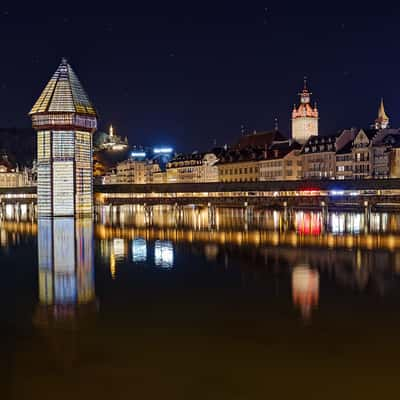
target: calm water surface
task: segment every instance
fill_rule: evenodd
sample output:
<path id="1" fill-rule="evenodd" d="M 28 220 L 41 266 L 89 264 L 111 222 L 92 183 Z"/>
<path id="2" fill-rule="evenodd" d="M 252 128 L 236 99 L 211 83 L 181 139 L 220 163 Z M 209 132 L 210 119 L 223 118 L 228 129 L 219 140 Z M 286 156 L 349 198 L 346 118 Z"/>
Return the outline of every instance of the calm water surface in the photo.
<path id="1" fill-rule="evenodd" d="M 397 396 L 400 352 L 399 340 L 400 272 L 400 213 L 354 213 L 282 212 L 261 210 L 189 208 L 179 209 L 126 206 L 102 209 L 95 221 L 65 219 L 28 221 L 23 215 L 20 221 L 9 219 L 0 222 L 0 263 L 2 274 L 0 282 L 0 325 L 2 332 L 0 369 L 2 386 L 1 398 L 20 399 L 159 399 L 195 399 L 338 398 L 373 399 Z"/>

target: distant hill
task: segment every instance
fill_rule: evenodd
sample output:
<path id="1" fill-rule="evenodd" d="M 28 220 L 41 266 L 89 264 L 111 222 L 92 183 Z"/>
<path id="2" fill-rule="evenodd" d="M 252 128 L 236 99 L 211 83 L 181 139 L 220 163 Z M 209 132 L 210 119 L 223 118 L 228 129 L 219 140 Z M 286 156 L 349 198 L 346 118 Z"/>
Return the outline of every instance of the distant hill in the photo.
<path id="1" fill-rule="evenodd" d="M 19 164 L 20 165 L 30 165 L 35 157 L 36 151 L 36 136 L 35 131 L 31 128 L 0 128 L 0 149 L 4 149 L 7 153 L 10 160 Z"/>
<path id="2" fill-rule="evenodd" d="M 104 165 L 106 171 L 107 171 L 115 167 L 120 162 L 127 159 L 129 157 L 129 153 L 130 153 L 129 149 L 125 149 L 127 150 L 117 151 L 104 150 L 96 151 L 95 154 L 95 158 Z"/>
<path id="3" fill-rule="evenodd" d="M 18 163 L 20 166 L 31 165 L 33 160 L 36 158 L 36 133 L 34 129 L 30 128 L 0 128 L 0 151 L 3 150 L 7 153 L 10 161 L 14 163 Z M 107 170 L 116 166 L 117 163 L 129 157 L 129 150 L 116 151 L 104 150 L 96 152 L 98 160 L 102 162 Z M 97 131 L 94 137 L 94 141 L 99 137 Z M 103 135 L 101 131 L 99 135 Z"/>

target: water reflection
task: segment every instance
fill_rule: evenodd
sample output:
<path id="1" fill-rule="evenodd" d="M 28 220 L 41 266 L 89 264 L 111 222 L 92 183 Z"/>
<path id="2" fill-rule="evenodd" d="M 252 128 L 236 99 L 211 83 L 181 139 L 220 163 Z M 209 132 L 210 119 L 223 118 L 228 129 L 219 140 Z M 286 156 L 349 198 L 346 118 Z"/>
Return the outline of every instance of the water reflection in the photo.
<path id="1" fill-rule="evenodd" d="M 132 242 L 132 261 L 135 263 L 146 262 L 147 258 L 147 247 L 146 240 L 142 238 L 134 238 Z"/>
<path id="2" fill-rule="evenodd" d="M 171 241 L 157 240 L 155 241 L 154 260 L 155 266 L 163 268 L 169 269 L 173 267 L 173 257 L 174 259 L 173 250 L 173 245 Z"/>
<path id="3" fill-rule="evenodd" d="M 85 307 L 90 309 L 95 302 L 93 243 L 93 225 L 91 220 L 76 220 L 72 218 L 59 218 L 55 219 L 38 219 L 38 259 L 39 307 L 36 322 L 41 325 L 46 325 L 52 321 L 62 321 L 74 319 Z"/>
<path id="4" fill-rule="evenodd" d="M 294 267 L 292 271 L 292 297 L 294 305 L 300 308 L 303 319 L 308 321 L 311 317 L 312 308 L 317 308 L 319 296 L 319 274 L 317 270 L 312 270 L 308 264 L 299 264 Z"/>
<path id="5" fill-rule="evenodd" d="M 243 231 L 257 229 L 283 232 L 295 232 L 306 235 L 319 235 L 325 233 L 340 234 L 344 233 L 351 234 L 374 233 L 400 233 L 400 214 L 383 212 L 330 212 L 295 210 L 279 210 L 243 208 L 218 208 L 195 206 L 176 207 L 170 206 L 155 206 L 124 205 L 120 206 L 105 206 L 100 209 L 98 219 L 102 226 L 118 226 L 122 228 L 134 227 L 139 228 L 151 227 L 156 228 L 189 228 L 195 231 L 210 230 L 232 230 L 239 229 Z"/>
<path id="6" fill-rule="evenodd" d="M 399 288 L 400 258 L 400 218 L 399 214 L 373 213 L 367 216 L 363 213 L 300 211 L 254 210 L 250 213 L 243 209 L 214 209 L 211 213 L 208 208 L 193 208 L 153 207 L 150 225 L 146 214 L 149 210 L 138 206 L 115 207 L 112 215 L 106 210 L 101 213 L 96 229 L 96 235 L 100 242 L 103 261 L 113 269 L 113 260 L 119 249 L 121 265 L 128 259 L 128 248 L 132 251 L 131 259 L 133 263 L 168 269 L 174 266 L 174 254 L 184 251 L 194 257 L 203 257 L 204 263 L 220 265 L 227 274 L 239 267 L 244 285 L 254 282 L 254 277 L 259 281 L 264 273 L 269 279 L 291 281 L 291 295 L 294 308 L 299 311 L 304 320 L 309 320 L 317 308 L 321 294 L 320 283 L 322 279 L 351 291 L 367 292 L 381 296 L 393 293 Z"/>

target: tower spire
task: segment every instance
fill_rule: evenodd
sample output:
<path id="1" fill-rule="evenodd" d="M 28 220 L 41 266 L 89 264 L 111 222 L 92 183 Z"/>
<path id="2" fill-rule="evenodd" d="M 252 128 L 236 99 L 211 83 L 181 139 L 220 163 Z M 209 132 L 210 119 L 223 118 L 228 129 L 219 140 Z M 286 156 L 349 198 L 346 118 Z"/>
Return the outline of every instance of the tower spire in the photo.
<path id="1" fill-rule="evenodd" d="M 274 130 L 277 131 L 279 130 L 278 118 L 275 118 L 274 121 Z"/>
<path id="2" fill-rule="evenodd" d="M 385 111 L 383 98 L 382 96 L 378 112 L 378 116 L 376 120 L 375 121 L 375 128 L 378 129 L 384 129 L 388 127 L 389 123 L 389 118 L 386 113 Z"/>
<path id="3" fill-rule="evenodd" d="M 309 90 L 307 88 L 307 76 L 304 76 L 303 80 L 304 84 L 303 89 L 305 91 Z"/>

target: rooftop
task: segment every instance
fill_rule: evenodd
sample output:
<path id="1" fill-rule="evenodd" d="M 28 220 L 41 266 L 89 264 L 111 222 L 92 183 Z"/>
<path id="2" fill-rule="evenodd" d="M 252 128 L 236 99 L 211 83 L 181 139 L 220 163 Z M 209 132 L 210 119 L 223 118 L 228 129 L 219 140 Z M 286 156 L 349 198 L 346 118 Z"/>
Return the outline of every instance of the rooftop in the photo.
<path id="1" fill-rule="evenodd" d="M 74 113 L 96 117 L 97 114 L 89 99 L 78 78 L 65 58 L 62 60 L 56 71 L 44 89 L 29 113 L 31 115 L 41 113 Z"/>
<path id="2" fill-rule="evenodd" d="M 266 147 L 270 145 L 275 141 L 281 141 L 287 139 L 280 131 L 276 130 L 269 131 L 255 132 L 241 136 L 237 143 L 236 143 L 235 147 L 241 149 L 248 147 Z"/>

